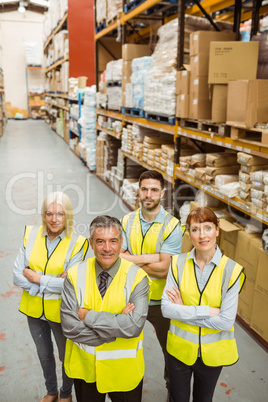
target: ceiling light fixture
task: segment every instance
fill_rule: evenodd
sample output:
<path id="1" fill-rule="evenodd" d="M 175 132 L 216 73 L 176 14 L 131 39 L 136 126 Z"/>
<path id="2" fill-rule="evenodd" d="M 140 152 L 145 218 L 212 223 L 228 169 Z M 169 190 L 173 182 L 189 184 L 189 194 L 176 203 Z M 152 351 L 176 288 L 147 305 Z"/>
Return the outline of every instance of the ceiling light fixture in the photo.
<path id="1" fill-rule="evenodd" d="M 17 10 L 18 12 L 23 14 L 23 13 L 27 12 L 26 11 L 25 5 L 27 5 L 27 3 L 23 1 L 20 1 L 19 4 L 19 6 Z"/>

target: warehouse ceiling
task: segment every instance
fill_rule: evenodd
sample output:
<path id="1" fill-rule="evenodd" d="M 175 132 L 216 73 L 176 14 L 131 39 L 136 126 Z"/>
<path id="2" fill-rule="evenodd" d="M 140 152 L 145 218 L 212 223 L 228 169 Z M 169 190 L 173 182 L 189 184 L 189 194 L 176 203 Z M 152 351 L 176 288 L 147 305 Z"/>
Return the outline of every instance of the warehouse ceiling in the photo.
<path id="1" fill-rule="evenodd" d="M 26 0 L 22 1 L 6 0 L 0 0 L 0 12 L 3 13 L 3 12 L 18 11 L 23 13 L 26 11 L 30 11 L 40 13 L 42 14 L 48 10 L 49 4 L 49 0 Z"/>

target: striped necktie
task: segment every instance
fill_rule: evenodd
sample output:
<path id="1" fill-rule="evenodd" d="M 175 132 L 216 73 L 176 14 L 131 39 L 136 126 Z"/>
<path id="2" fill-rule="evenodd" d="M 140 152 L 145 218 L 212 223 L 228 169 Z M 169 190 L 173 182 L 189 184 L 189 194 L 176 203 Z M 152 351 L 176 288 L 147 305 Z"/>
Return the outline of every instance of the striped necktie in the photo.
<path id="1" fill-rule="evenodd" d="M 102 271 L 100 274 L 100 279 L 99 290 L 102 297 L 103 298 L 106 292 L 107 288 L 107 279 L 109 275 L 106 271 Z"/>

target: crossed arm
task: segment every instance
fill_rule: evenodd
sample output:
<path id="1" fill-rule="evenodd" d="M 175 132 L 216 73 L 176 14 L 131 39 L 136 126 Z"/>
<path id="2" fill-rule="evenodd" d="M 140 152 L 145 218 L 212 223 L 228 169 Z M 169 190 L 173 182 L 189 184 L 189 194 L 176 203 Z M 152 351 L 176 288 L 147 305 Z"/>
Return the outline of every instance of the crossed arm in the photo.
<path id="1" fill-rule="evenodd" d="M 135 288 L 132 292 L 129 301 L 121 313 L 111 313 L 103 311 L 99 312 L 98 311 L 81 308 L 78 304 L 74 288 L 67 276 L 64 282 L 61 307 L 61 323 L 64 335 L 69 339 L 76 342 L 80 342 L 92 346 L 98 346 L 104 343 L 114 342 L 117 337 L 128 338 L 137 337 L 142 330 L 145 323 L 148 311 L 148 298 L 149 286 L 147 277 L 144 278 Z"/>
<path id="2" fill-rule="evenodd" d="M 174 320 L 178 320 L 188 324 L 200 327 L 215 329 L 225 331 L 230 331 L 234 324 L 236 316 L 238 301 L 239 285 L 239 279 L 226 294 L 222 300 L 220 308 L 216 308 L 208 305 L 184 305 L 180 292 L 170 269 L 168 274 L 167 281 L 162 297 L 161 306 L 163 316 Z"/>
<path id="3" fill-rule="evenodd" d="M 132 255 L 127 251 L 121 248 L 121 252 L 120 257 L 132 262 L 136 265 L 140 266 L 147 274 L 153 277 L 160 279 L 164 279 L 167 277 L 170 261 L 171 255 L 167 253 L 156 253 L 152 254 Z"/>

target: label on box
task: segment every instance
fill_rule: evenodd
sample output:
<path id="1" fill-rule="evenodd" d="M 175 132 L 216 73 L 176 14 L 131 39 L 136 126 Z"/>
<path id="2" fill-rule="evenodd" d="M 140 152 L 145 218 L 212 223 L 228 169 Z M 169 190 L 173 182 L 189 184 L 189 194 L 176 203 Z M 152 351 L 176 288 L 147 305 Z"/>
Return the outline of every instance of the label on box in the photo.
<path id="1" fill-rule="evenodd" d="M 198 77 L 196 80 L 195 78 L 193 83 L 195 84 L 193 85 L 198 85 L 199 81 Z"/>
<path id="2" fill-rule="evenodd" d="M 183 93 L 181 96 L 181 97 L 182 102 L 185 98 L 185 95 Z"/>
<path id="3" fill-rule="evenodd" d="M 194 99 L 193 101 L 193 105 L 197 105 L 198 103 L 198 99 Z"/>
<path id="4" fill-rule="evenodd" d="M 182 71 L 182 76 L 187 76 L 187 70 L 183 70 L 185 71 Z"/>
<path id="5" fill-rule="evenodd" d="M 193 37 L 193 40 L 198 40 L 198 35 L 196 33 Z"/>
<path id="6" fill-rule="evenodd" d="M 195 56 L 194 59 L 194 63 L 198 63 L 198 61 L 199 57 L 197 56 Z"/>

